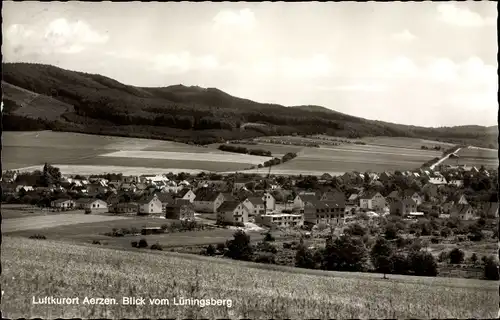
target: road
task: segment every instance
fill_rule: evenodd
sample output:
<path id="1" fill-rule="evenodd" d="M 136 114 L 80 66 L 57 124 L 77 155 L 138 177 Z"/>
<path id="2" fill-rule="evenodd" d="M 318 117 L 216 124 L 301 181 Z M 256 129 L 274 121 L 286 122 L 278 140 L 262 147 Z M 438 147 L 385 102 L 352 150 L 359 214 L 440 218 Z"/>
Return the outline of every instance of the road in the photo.
<path id="1" fill-rule="evenodd" d="M 432 170 L 437 166 L 441 164 L 443 162 L 448 159 L 450 155 L 460 151 L 461 149 L 462 148 L 458 148 L 456 151 L 445 156 L 438 161 L 434 164 L 430 166 L 431 171 Z"/>

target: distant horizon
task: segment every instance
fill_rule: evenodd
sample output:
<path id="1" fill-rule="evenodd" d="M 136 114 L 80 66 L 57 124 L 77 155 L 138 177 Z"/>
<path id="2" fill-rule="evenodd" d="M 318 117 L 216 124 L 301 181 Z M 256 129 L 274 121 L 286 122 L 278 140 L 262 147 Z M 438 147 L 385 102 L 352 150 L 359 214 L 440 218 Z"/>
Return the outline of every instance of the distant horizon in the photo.
<path id="1" fill-rule="evenodd" d="M 497 13 L 495 2 L 469 2 L 375 3 L 216 3 L 10 2 L 3 2 L 3 55 L 5 63 L 22 61 L 54 65 L 66 69 L 100 74 L 126 84 L 143 87 L 161 87 L 180 83 L 205 87 L 213 87 L 241 98 L 281 105 L 316 105 L 357 117 L 392 123 L 431 128 L 476 125 L 490 127 L 498 124 Z"/>
<path id="2" fill-rule="evenodd" d="M 247 98 L 235 95 L 223 89 L 215 87 L 204 87 L 197 85 L 190 85 L 179 83 L 168 85 L 163 86 L 151 87 L 137 86 L 132 84 L 122 82 L 115 79 L 106 75 L 99 73 L 94 73 L 78 70 L 67 69 L 56 65 L 33 62 L 2 62 L 5 63 L 20 63 L 48 65 L 70 71 L 87 73 L 90 74 L 98 74 L 109 78 L 117 81 L 125 85 L 130 86 L 141 88 L 161 88 L 166 87 L 177 86 L 181 85 L 187 87 L 196 87 L 204 89 L 215 89 L 223 91 L 225 93 L 237 98 L 247 99 L 257 103 L 266 104 L 275 104 L 290 108 L 304 106 L 313 106 L 325 108 L 332 111 L 340 112 L 340 111 L 328 108 L 327 106 L 324 106 L 312 104 L 290 105 L 286 105 L 278 103 L 271 103 L 263 101 L 257 101 L 251 98 Z M 343 112 L 341 112 L 347 115 L 362 118 L 366 120 L 377 121 L 401 125 L 418 127 L 431 128 L 437 128 L 435 129 L 444 128 L 463 127 L 476 126 L 490 128 L 498 127 L 498 124 L 489 126 L 476 124 L 469 124 L 449 126 L 423 126 L 404 123 L 398 123 L 377 119 L 372 119 L 361 116 L 351 114 Z M 3 109 L 3 101 L 2 103 L 2 111 Z"/>

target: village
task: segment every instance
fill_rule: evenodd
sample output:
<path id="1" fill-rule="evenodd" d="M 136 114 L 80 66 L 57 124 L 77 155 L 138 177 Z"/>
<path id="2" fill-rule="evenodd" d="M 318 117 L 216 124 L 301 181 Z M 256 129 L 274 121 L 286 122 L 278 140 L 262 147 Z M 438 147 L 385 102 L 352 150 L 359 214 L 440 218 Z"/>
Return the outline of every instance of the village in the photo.
<path id="1" fill-rule="evenodd" d="M 498 203 L 495 197 L 482 194 L 495 186 L 496 173 L 483 168 L 441 166 L 435 170 L 425 169 L 401 172 L 363 173 L 352 172 L 336 177 L 326 174 L 320 177 L 277 177 L 270 175 L 266 177 L 238 174 L 227 176 L 204 174 L 193 176 L 186 174 L 127 176 L 115 175 L 114 180 L 106 179 L 106 175 L 85 177 L 60 176 L 55 183 L 46 186 L 22 184 L 24 174 L 13 171 L 4 173 L 2 184 L 4 203 L 30 203 L 58 211 L 83 210 L 87 213 L 111 213 L 119 215 L 163 216 L 168 219 L 190 219 L 201 218 L 213 220 L 218 223 L 243 227 L 245 223 L 251 222 L 267 227 L 289 228 L 322 224 L 340 226 L 351 217 L 363 213 L 369 216 L 395 215 L 407 219 L 416 219 L 421 217 L 458 218 L 462 220 L 474 220 L 483 217 L 498 218 Z M 472 186 L 475 192 L 470 192 Z"/>

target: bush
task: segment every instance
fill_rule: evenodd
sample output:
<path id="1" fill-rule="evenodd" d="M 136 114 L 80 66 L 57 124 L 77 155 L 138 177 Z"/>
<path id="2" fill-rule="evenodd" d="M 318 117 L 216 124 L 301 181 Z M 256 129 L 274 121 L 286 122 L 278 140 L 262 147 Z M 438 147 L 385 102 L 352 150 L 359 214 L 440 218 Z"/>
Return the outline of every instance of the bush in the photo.
<path id="1" fill-rule="evenodd" d="M 432 254 L 428 252 L 424 251 L 411 252 L 409 258 L 410 266 L 410 270 L 413 271 L 414 275 L 419 276 L 437 276 L 438 272 L 437 268 L 437 264 Z"/>
<path id="2" fill-rule="evenodd" d="M 357 223 L 355 223 L 347 228 L 344 232 L 346 234 L 348 234 L 354 236 L 358 236 L 362 237 L 367 233 L 366 229 L 359 224 Z"/>
<path id="3" fill-rule="evenodd" d="M 267 252 L 260 252 L 262 253 L 258 253 L 254 259 L 254 262 L 261 263 L 271 264 L 275 264 L 276 262 L 275 255 L 271 253 Z"/>
<path id="4" fill-rule="evenodd" d="M 214 246 L 210 244 L 211 245 L 208 245 L 205 249 L 205 250 L 204 254 L 208 256 L 214 256 L 216 254 L 216 250 Z"/>
<path id="5" fill-rule="evenodd" d="M 398 230 L 396 225 L 392 223 L 390 223 L 386 225 L 384 235 L 387 240 L 391 240 L 396 239 Z"/>
<path id="6" fill-rule="evenodd" d="M 138 242 L 136 241 L 132 241 L 131 244 L 132 247 L 137 248 L 138 246 Z"/>
<path id="7" fill-rule="evenodd" d="M 234 233 L 232 240 L 227 241 L 226 245 L 228 249 L 226 255 L 231 258 L 237 260 L 241 260 L 250 261 L 252 257 L 253 252 L 252 248 L 250 244 L 250 238 L 244 231 L 239 230 Z"/>
<path id="8" fill-rule="evenodd" d="M 314 269 L 316 266 L 316 260 L 314 256 L 314 253 L 303 245 L 301 245 L 298 249 L 296 253 L 295 260 L 295 266 L 301 268 Z"/>
<path id="9" fill-rule="evenodd" d="M 275 254 L 278 252 L 277 248 L 273 245 L 265 241 L 259 243 L 256 248 L 257 251 L 268 252 Z"/>
<path id="10" fill-rule="evenodd" d="M 463 263 L 464 259 L 464 255 L 465 255 L 463 251 L 457 248 L 455 248 L 450 252 L 449 256 L 451 265 L 452 264 L 459 264 Z"/>
<path id="11" fill-rule="evenodd" d="M 267 232 L 264 238 L 264 241 L 268 242 L 272 242 L 276 240 L 275 239 L 271 234 L 269 231 L 268 234 Z"/>
<path id="12" fill-rule="evenodd" d="M 162 224 L 161 227 L 162 230 L 164 231 L 168 229 L 169 225 L 167 224 Z"/>
<path id="13" fill-rule="evenodd" d="M 392 267 L 392 273 L 397 274 L 405 275 L 409 274 L 410 266 L 409 262 L 406 256 L 402 254 L 398 253 L 399 254 L 395 254 L 391 257 Z"/>
<path id="14" fill-rule="evenodd" d="M 140 239 L 140 240 L 137 245 L 138 248 L 146 248 L 148 247 L 148 243 L 147 243 L 146 239 Z"/>
<path id="15" fill-rule="evenodd" d="M 46 240 L 46 237 L 43 235 L 39 234 L 35 234 L 29 237 L 31 239 L 35 239 Z"/>
<path id="16" fill-rule="evenodd" d="M 436 244 L 438 244 L 440 241 L 440 239 L 436 237 L 432 237 L 431 239 L 431 243 Z"/>
<path id="17" fill-rule="evenodd" d="M 94 240 L 93 239 L 92 244 L 97 245 L 101 245 L 101 242 L 98 240 Z"/>
<path id="18" fill-rule="evenodd" d="M 484 278 L 488 280 L 499 280 L 499 267 L 498 263 L 493 256 L 492 256 L 485 258 L 484 273 Z"/>
<path id="19" fill-rule="evenodd" d="M 366 261 L 368 256 L 366 247 L 360 238 L 345 236 L 341 236 L 331 243 L 327 243 L 324 252 L 324 257 L 323 266 L 326 270 L 349 271 L 364 271 L 366 266 Z"/>
<path id="20" fill-rule="evenodd" d="M 151 245 L 150 249 L 153 250 L 161 250 L 159 251 L 163 250 L 162 246 L 158 243 L 154 243 L 156 244 Z"/>
<path id="21" fill-rule="evenodd" d="M 221 253 L 223 253 L 224 252 L 226 247 L 225 243 L 218 243 L 216 246 L 217 251 Z"/>
<path id="22" fill-rule="evenodd" d="M 283 242 L 283 248 L 286 249 L 291 249 L 292 247 L 291 243 L 289 243 L 285 242 L 284 244 Z"/>
<path id="23" fill-rule="evenodd" d="M 478 260 L 477 254 L 475 253 L 473 253 L 469 259 L 472 264 L 476 264 Z"/>
<path id="24" fill-rule="evenodd" d="M 448 227 L 446 227 L 442 229 L 440 233 L 442 237 L 446 238 L 451 235 L 452 230 Z"/>
<path id="25" fill-rule="evenodd" d="M 439 254 L 438 259 L 438 261 L 441 262 L 447 262 L 449 259 L 449 253 L 445 251 L 443 251 Z"/>

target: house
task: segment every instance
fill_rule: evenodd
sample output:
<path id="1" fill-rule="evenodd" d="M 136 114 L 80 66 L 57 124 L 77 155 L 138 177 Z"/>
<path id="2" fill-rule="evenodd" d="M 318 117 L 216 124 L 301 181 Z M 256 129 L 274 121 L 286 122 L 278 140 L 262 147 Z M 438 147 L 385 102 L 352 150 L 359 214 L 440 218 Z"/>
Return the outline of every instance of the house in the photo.
<path id="1" fill-rule="evenodd" d="M 299 212 L 303 212 L 305 205 L 306 202 L 310 202 L 314 201 L 319 200 L 318 196 L 316 196 L 316 194 L 312 193 L 314 194 L 298 194 L 293 201 L 293 209 L 299 211 Z"/>
<path id="2" fill-rule="evenodd" d="M 463 187 L 464 183 L 463 180 L 450 180 L 448 183 L 448 185 L 452 185 L 461 188 L 459 187 Z"/>
<path id="3" fill-rule="evenodd" d="M 126 183 L 121 184 L 120 189 L 121 191 L 126 192 L 136 192 L 136 189 L 135 184 L 133 184 L 125 182 Z"/>
<path id="4" fill-rule="evenodd" d="M 108 206 L 106 202 L 102 200 L 98 199 L 84 198 L 82 198 L 75 201 L 75 206 L 76 208 L 85 210 L 86 213 L 103 213 L 108 212 Z"/>
<path id="5" fill-rule="evenodd" d="M 394 202 L 390 204 L 390 213 L 394 215 L 403 216 L 403 217 L 409 215 L 410 213 L 417 212 L 417 204 L 414 200 L 410 198 L 406 198 L 406 199 L 399 200 Z"/>
<path id="6" fill-rule="evenodd" d="M 86 186 L 87 193 L 105 193 L 109 190 L 108 189 L 107 187 L 102 185 L 99 183 L 91 183 Z"/>
<path id="7" fill-rule="evenodd" d="M 233 223 L 243 223 L 248 222 L 248 211 L 246 207 L 240 202 L 236 201 L 224 201 L 217 209 L 217 222 L 222 223 L 220 222 Z"/>
<path id="8" fill-rule="evenodd" d="M 323 173 L 325 174 L 321 175 L 319 179 L 322 180 L 329 181 L 333 179 L 333 176 L 328 173 Z"/>
<path id="9" fill-rule="evenodd" d="M 438 190 L 439 192 L 439 188 L 437 185 L 428 183 L 429 184 L 425 184 L 422 188 L 422 190 L 424 194 L 428 199 L 433 200 L 437 199 L 439 195 Z"/>
<path id="10" fill-rule="evenodd" d="M 266 209 L 268 211 L 274 211 L 276 208 L 276 201 L 275 199 L 270 193 L 266 192 L 263 196 L 263 200 L 265 201 Z"/>
<path id="11" fill-rule="evenodd" d="M 195 194 L 196 196 L 193 203 L 196 212 L 212 213 L 217 213 L 217 208 L 225 201 L 224 196 L 221 192 L 211 190 L 207 188 L 199 188 Z"/>
<path id="12" fill-rule="evenodd" d="M 400 197 L 403 199 L 410 199 L 414 200 L 417 205 L 418 206 L 422 204 L 423 203 L 423 199 L 421 195 L 417 192 L 413 190 L 409 189 L 407 189 L 400 193 Z"/>
<path id="13" fill-rule="evenodd" d="M 269 227 L 273 227 L 273 226 L 282 228 L 293 227 L 298 227 L 304 225 L 304 218 L 302 214 L 265 214 L 256 217 L 256 223 Z"/>
<path id="14" fill-rule="evenodd" d="M 338 190 L 333 190 L 335 191 L 330 191 L 323 193 L 320 199 L 320 201 L 336 201 L 345 202 L 345 194 L 342 192 Z"/>
<path id="15" fill-rule="evenodd" d="M 350 195 L 346 202 L 346 205 L 353 206 L 355 206 L 360 201 L 358 200 L 359 196 L 360 195 L 355 193 Z"/>
<path id="16" fill-rule="evenodd" d="M 194 205 L 189 200 L 185 199 L 177 198 L 173 203 L 169 203 L 166 207 L 165 216 L 167 219 L 186 220 L 194 220 L 195 216 L 194 215 Z"/>
<path id="17" fill-rule="evenodd" d="M 233 191 L 236 191 L 245 188 L 246 185 L 249 181 L 249 179 L 239 178 L 235 180 L 233 184 Z"/>
<path id="18" fill-rule="evenodd" d="M 472 220 L 476 218 L 474 214 L 473 209 L 470 205 L 466 204 L 459 204 L 457 205 L 453 205 L 453 206 L 450 211 L 450 217 L 456 217 L 462 220 Z"/>
<path id="19" fill-rule="evenodd" d="M 248 211 L 250 216 L 257 215 L 261 215 L 266 214 L 265 209 L 265 205 L 264 200 L 260 197 L 248 197 L 244 202 L 243 200 L 243 204 L 247 209 Z"/>
<path id="20" fill-rule="evenodd" d="M 176 193 L 175 197 L 180 199 L 187 200 L 192 203 L 193 203 L 195 198 L 196 198 L 196 195 L 191 189 L 185 188 L 180 190 Z"/>
<path id="21" fill-rule="evenodd" d="M 160 201 L 162 205 L 162 212 L 165 213 L 168 205 L 174 203 L 175 200 L 174 199 L 173 195 L 169 193 L 165 193 L 164 192 L 156 194 L 157 197 Z"/>
<path id="22" fill-rule="evenodd" d="M 444 185 L 448 183 L 444 177 L 430 177 L 428 183 L 436 185 Z"/>
<path id="23" fill-rule="evenodd" d="M 7 171 L 3 173 L 2 174 L 1 181 L 9 183 L 11 183 L 15 181 L 17 177 L 17 172 L 15 171 Z"/>
<path id="24" fill-rule="evenodd" d="M 452 204 L 460 204 L 467 205 L 469 204 L 464 194 L 458 193 L 457 193 L 446 199 L 446 202 L 448 202 Z"/>
<path id="25" fill-rule="evenodd" d="M 114 204 L 109 207 L 109 212 L 121 214 L 137 214 L 138 210 L 138 203 L 129 202 L 127 203 L 118 203 Z"/>
<path id="26" fill-rule="evenodd" d="M 362 183 L 363 181 L 358 174 L 357 174 L 353 172 L 347 172 L 342 175 L 341 178 L 343 182 L 344 183 Z"/>
<path id="27" fill-rule="evenodd" d="M 360 208 L 363 209 L 378 210 L 382 210 L 386 205 L 386 201 L 384 197 L 378 192 L 374 191 L 370 191 L 365 193 L 360 196 Z"/>
<path id="28" fill-rule="evenodd" d="M 162 205 L 162 203 L 155 194 L 154 196 L 149 196 L 137 202 L 138 204 L 138 214 L 141 215 L 157 214 L 161 214 L 163 210 Z"/>
<path id="29" fill-rule="evenodd" d="M 75 201 L 74 201 L 70 199 L 58 199 L 51 202 L 51 206 L 52 208 L 65 210 L 69 209 L 73 209 L 75 206 Z"/>
<path id="30" fill-rule="evenodd" d="M 314 200 L 306 202 L 304 208 L 304 223 L 313 225 L 321 223 L 332 224 L 342 224 L 344 219 L 345 213 L 345 205 L 336 201 L 322 201 L 315 199 Z"/>

